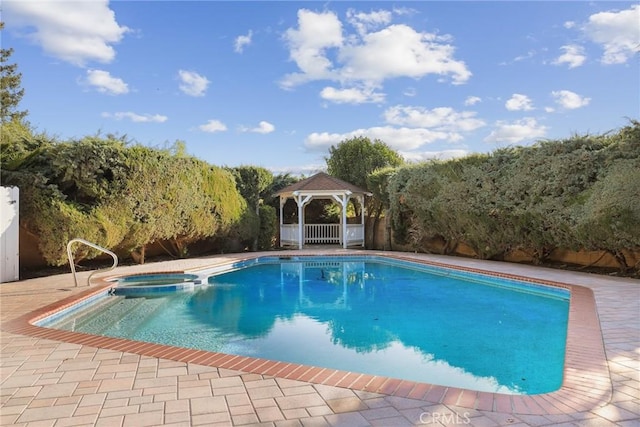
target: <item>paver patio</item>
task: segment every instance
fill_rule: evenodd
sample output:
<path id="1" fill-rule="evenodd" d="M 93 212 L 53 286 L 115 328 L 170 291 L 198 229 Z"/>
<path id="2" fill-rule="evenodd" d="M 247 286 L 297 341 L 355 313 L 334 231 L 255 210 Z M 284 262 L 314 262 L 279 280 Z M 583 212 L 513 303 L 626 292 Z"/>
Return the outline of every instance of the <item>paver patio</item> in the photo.
<path id="1" fill-rule="evenodd" d="M 86 285 L 75 288 L 70 274 L 0 284 L 0 351 L 0 426 L 152 426 L 156 425 L 197 426 L 263 425 L 268 426 L 401 426 L 409 425 L 536 426 L 556 425 L 577 426 L 640 426 L 640 281 L 505 263 L 431 255 L 404 253 L 402 257 L 580 286 L 581 299 L 588 303 L 592 289 L 599 319 L 595 325 L 584 324 L 580 310 L 573 313 L 576 328 L 568 339 L 568 361 L 565 373 L 565 386 L 559 393 L 522 398 L 512 398 L 394 380 L 373 378 L 336 371 L 271 365 L 259 361 L 165 348 L 150 348 L 124 340 L 116 342 L 90 337 L 78 344 L 76 336 L 46 334 L 37 336 L 39 328 L 25 325 L 25 315 L 87 291 Z M 121 267 L 117 271 L 96 276 L 193 269 L 248 256 L 239 254 Z M 593 362 L 590 348 L 605 348 L 602 366 Z M 321 249 L 281 252 L 287 255 L 324 253 Z M 377 252 L 335 250 L 330 253 L 353 253 L 373 255 Z M 593 331 L 602 329 L 601 342 L 593 341 Z M 79 283 L 85 284 L 89 272 L 79 273 Z"/>

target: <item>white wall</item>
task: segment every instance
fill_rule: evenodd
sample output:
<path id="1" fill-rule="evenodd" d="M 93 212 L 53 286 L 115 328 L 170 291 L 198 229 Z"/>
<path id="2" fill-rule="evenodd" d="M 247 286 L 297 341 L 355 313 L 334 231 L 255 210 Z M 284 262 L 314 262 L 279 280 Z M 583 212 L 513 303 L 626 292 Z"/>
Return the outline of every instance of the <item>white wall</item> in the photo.
<path id="1" fill-rule="evenodd" d="M 0 283 L 19 280 L 19 191 L 18 187 L 0 187 L 0 230 L 1 234 L 0 239 Z"/>

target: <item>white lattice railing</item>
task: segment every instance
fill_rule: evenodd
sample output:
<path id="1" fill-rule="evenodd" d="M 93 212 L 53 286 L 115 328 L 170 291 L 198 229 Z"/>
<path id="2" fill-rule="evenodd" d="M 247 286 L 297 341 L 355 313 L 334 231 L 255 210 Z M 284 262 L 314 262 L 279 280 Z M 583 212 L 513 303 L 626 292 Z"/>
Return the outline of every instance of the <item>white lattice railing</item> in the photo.
<path id="1" fill-rule="evenodd" d="M 331 243 L 340 244 L 340 224 L 304 224 L 305 240 L 304 238 L 305 243 L 318 244 L 324 244 Z"/>
<path id="2" fill-rule="evenodd" d="M 304 237 L 303 244 L 341 244 L 341 224 L 304 224 Z M 280 241 L 282 246 L 294 245 L 298 245 L 298 231 L 299 229 L 297 224 L 282 224 L 280 227 Z M 346 237 L 347 245 L 364 245 L 364 226 L 360 224 L 348 224 Z"/>

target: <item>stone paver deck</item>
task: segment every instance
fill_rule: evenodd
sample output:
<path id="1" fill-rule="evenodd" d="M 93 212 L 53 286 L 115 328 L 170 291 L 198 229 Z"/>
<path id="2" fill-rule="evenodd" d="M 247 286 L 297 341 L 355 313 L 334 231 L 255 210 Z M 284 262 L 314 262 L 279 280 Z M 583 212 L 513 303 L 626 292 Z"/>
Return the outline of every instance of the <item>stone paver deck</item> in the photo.
<path id="1" fill-rule="evenodd" d="M 152 426 L 156 425 L 197 426 L 265 425 L 270 426 L 383 426 L 427 425 L 518 426 L 640 426 L 640 281 L 504 263 L 423 254 L 383 253 L 466 269 L 490 271 L 509 276 L 524 276 L 572 289 L 564 384 L 559 391 L 543 395 L 520 397 L 470 391 L 359 374 L 135 342 L 42 328 L 30 324 L 33 320 L 104 287 L 99 284 L 75 288 L 70 274 L 0 284 L 0 426 Z M 147 272 L 191 270 L 260 254 L 238 254 L 123 267 L 97 277 Z M 321 249 L 299 251 L 271 252 L 267 255 L 308 255 L 325 254 Z M 378 252 L 333 250 L 331 254 L 356 253 L 374 256 Z M 87 272 L 79 273 L 79 283 L 86 283 Z"/>

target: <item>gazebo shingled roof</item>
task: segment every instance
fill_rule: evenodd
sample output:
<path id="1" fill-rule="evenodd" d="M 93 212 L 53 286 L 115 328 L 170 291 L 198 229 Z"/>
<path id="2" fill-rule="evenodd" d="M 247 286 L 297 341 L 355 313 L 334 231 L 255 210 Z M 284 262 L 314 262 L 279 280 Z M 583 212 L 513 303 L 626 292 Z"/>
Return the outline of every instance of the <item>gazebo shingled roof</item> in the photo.
<path id="1" fill-rule="evenodd" d="M 296 191 L 342 191 L 347 190 L 353 193 L 360 193 L 368 195 L 371 195 L 371 193 L 359 187 L 347 182 L 331 176 L 324 172 L 320 172 L 280 190 L 274 195 L 279 196 L 277 195 L 292 193 Z"/>

